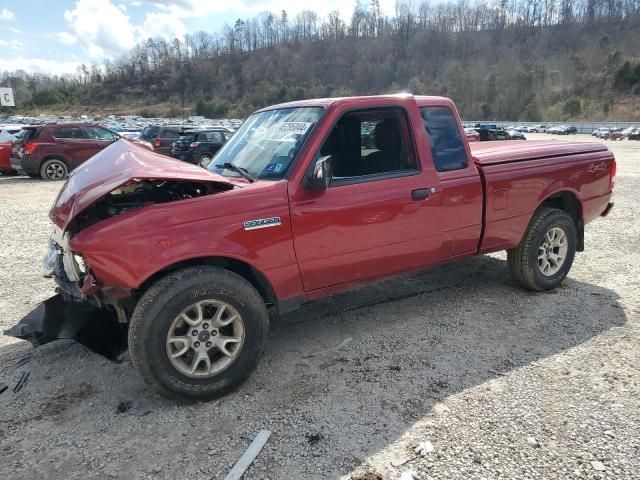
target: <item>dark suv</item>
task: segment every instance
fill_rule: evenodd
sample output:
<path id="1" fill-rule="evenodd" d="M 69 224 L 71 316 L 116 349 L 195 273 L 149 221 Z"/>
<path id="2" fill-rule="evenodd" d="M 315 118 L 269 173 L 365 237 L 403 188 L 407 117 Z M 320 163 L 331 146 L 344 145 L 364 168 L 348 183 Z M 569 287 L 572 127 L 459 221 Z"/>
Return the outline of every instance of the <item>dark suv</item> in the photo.
<path id="1" fill-rule="evenodd" d="M 69 124 L 50 124 L 28 127 L 24 127 L 23 132 L 13 144 L 11 164 L 15 168 L 32 177 L 41 177 L 46 180 L 57 180 L 65 178 L 69 172 L 88 159 L 120 138 L 117 134 L 101 126 L 93 125 L 67 123 Z"/>
<path id="2" fill-rule="evenodd" d="M 156 152 L 168 155 L 171 149 L 173 143 L 180 135 L 184 128 L 176 125 L 161 126 L 155 125 L 144 127 L 139 138 L 152 144 Z"/>
<path id="3" fill-rule="evenodd" d="M 213 129 L 186 131 L 172 144 L 170 155 L 174 158 L 195 164 L 200 164 L 206 168 L 214 155 L 231 136 L 233 131 L 222 128 L 217 128 Z"/>

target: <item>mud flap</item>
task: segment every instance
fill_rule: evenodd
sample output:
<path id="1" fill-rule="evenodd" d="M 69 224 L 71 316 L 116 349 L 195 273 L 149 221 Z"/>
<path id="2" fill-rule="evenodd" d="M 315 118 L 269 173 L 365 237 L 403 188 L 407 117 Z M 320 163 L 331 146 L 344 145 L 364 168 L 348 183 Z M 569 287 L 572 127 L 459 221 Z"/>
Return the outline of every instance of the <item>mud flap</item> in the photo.
<path id="1" fill-rule="evenodd" d="M 113 361 L 117 361 L 120 354 L 127 349 L 127 326 L 118 322 L 116 314 L 84 302 L 65 301 L 62 295 L 58 294 L 41 303 L 18 323 L 3 333 L 3 334 L 30 341 L 36 347 L 60 339 L 71 339 L 77 341 L 91 350 Z"/>

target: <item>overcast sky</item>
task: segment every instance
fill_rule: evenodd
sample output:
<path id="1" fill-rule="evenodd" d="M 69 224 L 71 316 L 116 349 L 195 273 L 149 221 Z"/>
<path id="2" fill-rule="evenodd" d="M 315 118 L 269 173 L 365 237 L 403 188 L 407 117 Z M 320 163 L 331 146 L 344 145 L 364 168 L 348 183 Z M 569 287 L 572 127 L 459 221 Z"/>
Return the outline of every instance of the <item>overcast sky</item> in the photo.
<path id="1" fill-rule="evenodd" d="M 252 17 L 263 11 L 279 12 L 285 8 L 291 18 L 302 9 L 311 9 L 324 16 L 331 10 L 339 10 L 343 19 L 348 20 L 355 4 L 355 0 L 176 0 L 0 0 L 0 71 L 21 69 L 32 72 L 55 73 L 75 72 L 80 63 L 102 62 L 106 58 L 115 58 L 127 51 L 141 40 L 151 37 L 161 37 L 170 39 L 201 30 L 217 31 L 225 24 L 233 24 L 237 18 Z M 396 0 L 381 0 L 380 4 L 384 13 L 391 14 Z"/>

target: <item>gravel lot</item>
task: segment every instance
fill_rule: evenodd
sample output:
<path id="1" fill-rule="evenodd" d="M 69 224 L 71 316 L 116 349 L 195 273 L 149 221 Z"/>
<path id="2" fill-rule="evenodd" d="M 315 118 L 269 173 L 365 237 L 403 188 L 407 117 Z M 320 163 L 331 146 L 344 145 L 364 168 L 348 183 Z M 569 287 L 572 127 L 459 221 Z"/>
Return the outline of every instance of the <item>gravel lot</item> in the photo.
<path id="1" fill-rule="evenodd" d="M 184 406 L 165 399 L 148 390 L 128 360 L 115 364 L 70 341 L 59 341 L 33 351 L 28 343 L 0 336 L 0 379 L 11 387 L 0 396 L 0 478 L 223 478 L 261 428 L 273 431 L 271 438 L 246 475 L 246 479 L 396 479 L 412 470 L 419 479 L 497 479 L 640 478 L 640 293 L 640 142 L 606 142 L 617 156 L 616 205 L 610 216 L 587 226 L 586 252 L 578 255 L 568 279 L 558 290 L 536 295 L 516 287 L 509 277 L 504 254 L 490 255 L 373 285 L 305 307 L 274 325 L 268 350 L 256 373 L 238 391 L 214 402 Z M 0 234 L 0 330 L 10 326 L 52 292 L 52 282 L 40 277 L 40 263 L 50 229 L 47 213 L 61 184 L 21 178 L 0 178 L 0 203 L 3 212 Z M 16 394 L 11 391 L 22 371 L 31 371 L 27 385 Z M 415 446 L 430 441 L 434 451 L 415 455 Z M 15 370 L 16 362 L 31 352 L 31 362 Z"/>

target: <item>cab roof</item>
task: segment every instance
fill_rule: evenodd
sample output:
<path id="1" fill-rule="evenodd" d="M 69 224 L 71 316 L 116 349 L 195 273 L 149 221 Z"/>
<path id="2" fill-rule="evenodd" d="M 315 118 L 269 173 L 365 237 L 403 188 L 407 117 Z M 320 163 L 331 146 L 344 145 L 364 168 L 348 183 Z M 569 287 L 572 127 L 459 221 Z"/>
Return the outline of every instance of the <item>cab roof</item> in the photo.
<path id="1" fill-rule="evenodd" d="M 295 101 L 283 103 L 263 108 L 259 112 L 283 108 L 306 107 L 322 107 L 327 108 L 336 104 L 353 104 L 354 107 L 375 107 L 377 103 L 383 104 L 393 100 L 411 98 L 415 100 L 418 106 L 437 105 L 448 105 L 453 106 L 452 100 L 448 98 L 439 96 L 417 96 L 401 93 L 402 94 L 383 95 L 361 96 L 330 98 L 321 98 Z"/>

